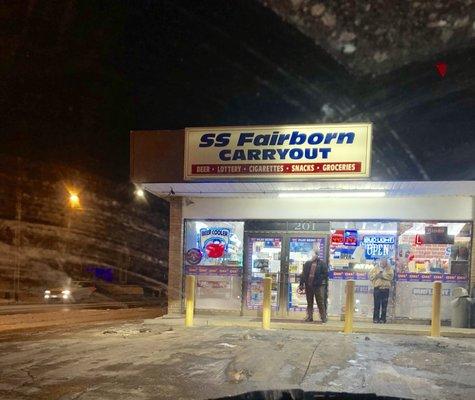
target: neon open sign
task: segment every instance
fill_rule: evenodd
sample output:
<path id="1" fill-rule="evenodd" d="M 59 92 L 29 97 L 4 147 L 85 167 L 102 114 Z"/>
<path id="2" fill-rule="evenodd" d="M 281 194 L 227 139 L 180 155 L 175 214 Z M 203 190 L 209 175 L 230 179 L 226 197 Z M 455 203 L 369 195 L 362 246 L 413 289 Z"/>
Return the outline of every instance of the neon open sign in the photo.
<path id="1" fill-rule="evenodd" d="M 368 259 L 388 258 L 394 255 L 396 239 L 394 235 L 369 235 L 363 237 L 363 245 L 365 249 L 365 258 Z"/>

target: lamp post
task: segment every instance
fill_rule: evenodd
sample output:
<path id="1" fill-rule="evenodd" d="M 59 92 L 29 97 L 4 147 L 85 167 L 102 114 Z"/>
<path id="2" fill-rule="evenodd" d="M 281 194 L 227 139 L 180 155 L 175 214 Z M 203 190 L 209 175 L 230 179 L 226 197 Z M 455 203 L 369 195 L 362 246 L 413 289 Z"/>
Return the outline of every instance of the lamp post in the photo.
<path id="1" fill-rule="evenodd" d="M 16 184 L 15 221 L 15 245 L 16 249 L 15 258 L 15 264 L 13 272 L 13 286 L 14 298 L 17 303 L 19 301 L 20 283 L 21 259 L 22 235 L 22 182 L 23 184 L 22 175 L 22 168 L 21 159 L 17 157 L 17 180 Z"/>
<path id="2" fill-rule="evenodd" d="M 70 234 L 71 228 L 71 224 L 72 214 L 73 210 L 81 208 L 80 207 L 80 199 L 78 194 L 76 191 L 70 190 L 68 189 L 69 193 L 68 204 L 69 206 L 67 210 L 67 234 L 65 246 L 65 255 L 64 253 L 65 258 L 67 257 L 71 233 Z"/>
<path id="3" fill-rule="evenodd" d="M 19 178 L 19 182 L 17 182 L 16 193 L 16 203 L 15 212 L 16 218 L 15 241 L 16 248 L 15 265 L 13 277 L 13 281 L 14 297 L 16 302 L 19 302 L 20 282 L 21 259 L 22 235 L 22 220 L 22 197 L 21 182 L 21 178 Z"/>

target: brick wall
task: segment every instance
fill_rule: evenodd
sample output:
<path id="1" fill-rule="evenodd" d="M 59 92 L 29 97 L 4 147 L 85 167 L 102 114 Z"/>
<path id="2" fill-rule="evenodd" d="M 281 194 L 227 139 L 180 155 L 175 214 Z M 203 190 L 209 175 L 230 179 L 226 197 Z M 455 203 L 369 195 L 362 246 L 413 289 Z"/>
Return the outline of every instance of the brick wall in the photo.
<path id="1" fill-rule="evenodd" d="M 470 255 L 471 263 L 470 285 L 471 291 L 474 287 L 475 289 L 475 239 L 474 241 L 472 236 L 472 246 Z"/>
<path id="2" fill-rule="evenodd" d="M 470 256 L 471 262 L 471 270 L 470 279 L 471 277 L 470 286 L 472 291 L 475 286 L 475 242 L 474 238 L 475 218 L 475 197 L 472 197 L 472 218 L 473 222 L 472 229 L 472 244 Z"/>
<path id="3" fill-rule="evenodd" d="M 182 291 L 183 249 L 183 222 L 182 213 L 183 199 L 180 197 L 172 197 L 170 201 L 169 244 L 168 281 L 168 313 L 170 314 L 182 312 Z"/>

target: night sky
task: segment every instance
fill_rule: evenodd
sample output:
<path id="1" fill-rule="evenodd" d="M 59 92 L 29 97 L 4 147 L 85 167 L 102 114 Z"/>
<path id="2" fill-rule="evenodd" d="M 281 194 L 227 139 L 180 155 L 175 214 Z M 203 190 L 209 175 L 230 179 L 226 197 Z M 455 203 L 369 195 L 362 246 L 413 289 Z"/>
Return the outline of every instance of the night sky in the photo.
<path id="1" fill-rule="evenodd" d="M 3 43 L 9 37 L 14 38 L 14 50 L 3 60 L 0 104 L 2 121 L 0 151 L 33 159 L 51 160 L 121 181 L 127 180 L 129 172 L 129 130 L 140 129 L 176 129 L 188 126 L 211 125 L 310 123 L 372 120 L 375 124 L 374 179 L 475 179 L 475 142 L 473 126 L 475 120 L 474 45 L 409 65 L 383 76 L 356 77 L 312 41 L 255 1 L 58 1 L 38 0 L 29 14 L 25 5 L 11 5 L 9 24 L 3 24 Z M 449 63 L 449 74 L 443 80 L 435 73 L 434 62 L 440 58 Z"/>

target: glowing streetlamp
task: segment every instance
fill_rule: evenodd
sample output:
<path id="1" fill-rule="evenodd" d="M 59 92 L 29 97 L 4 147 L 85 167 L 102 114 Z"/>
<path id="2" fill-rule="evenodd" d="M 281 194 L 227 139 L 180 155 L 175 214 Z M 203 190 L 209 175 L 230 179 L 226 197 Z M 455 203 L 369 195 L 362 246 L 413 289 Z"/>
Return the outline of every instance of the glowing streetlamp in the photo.
<path id="1" fill-rule="evenodd" d="M 75 208 L 79 207 L 80 203 L 79 197 L 77 194 L 73 193 L 71 193 L 69 197 L 69 201 L 70 207 Z"/>

